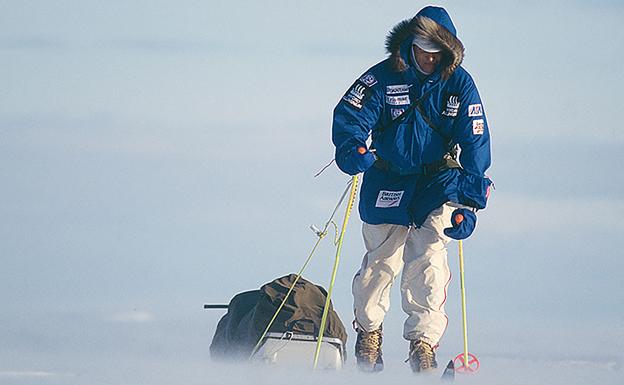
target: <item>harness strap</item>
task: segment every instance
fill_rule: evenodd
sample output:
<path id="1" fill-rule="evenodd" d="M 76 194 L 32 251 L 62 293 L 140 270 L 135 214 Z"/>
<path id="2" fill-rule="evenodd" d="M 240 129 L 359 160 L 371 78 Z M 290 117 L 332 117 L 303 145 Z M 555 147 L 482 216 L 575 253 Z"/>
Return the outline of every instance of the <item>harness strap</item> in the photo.
<path id="1" fill-rule="evenodd" d="M 443 170 L 455 168 L 461 168 L 460 164 L 456 160 L 453 156 L 448 153 L 444 155 L 443 159 L 437 162 L 432 163 L 423 165 L 422 170 L 422 174 L 426 176 L 430 175 L 434 175 Z"/>
<path id="2" fill-rule="evenodd" d="M 419 98 L 415 101 L 400 115 L 396 119 L 392 121 L 390 127 L 401 123 L 406 118 L 408 114 L 414 110 L 418 112 L 429 128 L 441 137 L 444 141 L 446 146 L 447 152 L 441 160 L 428 164 L 423 165 L 421 170 L 407 174 L 399 172 L 404 175 L 419 174 L 425 175 L 433 175 L 443 170 L 453 168 L 462 168 L 457 159 L 457 148 L 453 143 L 452 138 L 449 137 L 437 126 L 433 122 L 427 115 L 422 107 L 422 103 L 436 88 L 440 86 L 439 82 L 433 86 Z M 389 162 L 376 155 L 378 159 L 374 162 L 373 166 L 381 170 L 397 172 Z M 379 134 L 389 127 L 380 126 L 377 130 Z"/>
<path id="3" fill-rule="evenodd" d="M 397 172 L 403 175 L 413 175 L 420 174 L 426 176 L 434 175 L 443 170 L 454 168 L 461 168 L 460 164 L 456 161 L 452 154 L 446 153 L 442 159 L 436 162 L 431 163 L 423 165 L 419 171 L 413 172 L 408 174 L 399 172 L 387 161 L 377 156 L 377 158 L 373 165 L 373 167 L 383 171 L 388 171 Z"/>

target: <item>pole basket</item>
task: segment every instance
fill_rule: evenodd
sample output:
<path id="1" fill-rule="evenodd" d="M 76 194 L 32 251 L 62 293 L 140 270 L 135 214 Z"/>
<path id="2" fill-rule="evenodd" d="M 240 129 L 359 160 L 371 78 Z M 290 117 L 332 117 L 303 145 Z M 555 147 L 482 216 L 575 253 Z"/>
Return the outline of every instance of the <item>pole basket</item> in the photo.
<path id="1" fill-rule="evenodd" d="M 464 352 L 455 357 L 454 361 L 455 371 L 459 373 L 463 373 L 472 374 L 477 372 L 480 366 L 480 363 L 476 356 L 468 352 L 468 359 L 465 363 L 464 356 Z"/>

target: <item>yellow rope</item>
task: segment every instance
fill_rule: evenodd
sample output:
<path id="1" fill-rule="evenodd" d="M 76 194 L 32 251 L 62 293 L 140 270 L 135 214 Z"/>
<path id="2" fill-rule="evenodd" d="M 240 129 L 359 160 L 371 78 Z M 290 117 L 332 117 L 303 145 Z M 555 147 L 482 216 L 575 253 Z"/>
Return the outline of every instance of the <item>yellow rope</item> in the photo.
<path id="1" fill-rule="evenodd" d="M 270 328 L 288 299 L 291 293 L 307 266 L 319 245 L 322 240 L 326 234 L 324 231 L 318 238 L 308 257 L 296 276 L 296 277 L 280 305 L 269 322 L 263 333 L 254 347 L 250 355 L 250 358 L 255 354 L 262 344 L 263 341 Z"/>
<path id="2" fill-rule="evenodd" d="M 281 310 L 287 301 L 291 293 L 313 256 L 321 241 L 327 234 L 328 227 L 332 224 L 335 228 L 336 237 L 338 238 L 338 232 L 336 224 L 333 222 L 333 218 L 339 207 L 342 203 L 347 192 L 350 188 L 353 189 L 352 182 L 347 186 L 334 210 L 325 225 L 322 231 L 317 233 L 318 238 L 307 258 L 305 262 L 298 272 L 294 281 L 289 289 L 280 305 L 270 320 L 261 336 L 252 350 L 249 358 L 251 359 L 261 346 L 264 339 L 273 323 Z M 334 243 L 336 243 L 335 239 Z"/>
<path id="3" fill-rule="evenodd" d="M 349 198 L 346 209 L 341 231 L 338 240 L 336 250 L 335 260 L 329 287 L 323 312 L 314 359 L 313 369 L 317 368 L 323 336 L 325 330 L 327 318 L 331 301 L 331 297 L 334 285 L 338 267 L 342 245 L 347 225 L 356 196 L 358 184 L 358 174 L 352 177 L 351 189 Z"/>

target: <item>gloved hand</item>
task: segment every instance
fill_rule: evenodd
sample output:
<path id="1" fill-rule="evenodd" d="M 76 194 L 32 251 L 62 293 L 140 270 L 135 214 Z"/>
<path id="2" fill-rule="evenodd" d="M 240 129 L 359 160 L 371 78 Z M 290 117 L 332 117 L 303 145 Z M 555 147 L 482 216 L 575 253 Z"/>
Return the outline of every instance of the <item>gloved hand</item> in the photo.
<path id="1" fill-rule="evenodd" d="M 375 155 L 365 147 L 360 145 L 357 145 L 352 147 L 347 147 L 336 151 L 336 162 L 339 168 L 344 172 L 350 175 L 355 175 L 361 172 L 363 172 L 370 168 L 375 161 Z"/>
<path id="2" fill-rule="evenodd" d="M 459 208 L 454 210 L 451 216 L 451 221 L 452 227 L 444 229 L 444 234 L 451 238 L 458 240 L 466 239 L 471 235 L 474 230 L 476 226 L 477 217 L 475 213 L 469 209 L 463 208 Z"/>

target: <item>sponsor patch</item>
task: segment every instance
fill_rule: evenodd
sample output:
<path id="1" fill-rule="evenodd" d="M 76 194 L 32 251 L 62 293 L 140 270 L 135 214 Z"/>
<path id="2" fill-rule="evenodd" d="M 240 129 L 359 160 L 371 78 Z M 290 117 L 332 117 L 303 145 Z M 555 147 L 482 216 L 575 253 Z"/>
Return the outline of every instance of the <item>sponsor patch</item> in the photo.
<path id="1" fill-rule="evenodd" d="M 468 116 L 471 117 L 476 117 L 483 116 L 482 105 L 480 104 L 472 104 L 468 106 Z"/>
<path id="2" fill-rule="evenodd" d="M 394 120 L 403 114 L 405 110 L 403 109 L 398 109 L 394 108 L 392 109 L 391 110 L 391 114 L 392 120 Z"/>
<path id="3" fill-rule="evenodd" d="M 459 95 L 455 94 L 450 94 L 447 99 L 446 106 L 445 110 L 442 113 L 442 115 L 450 117 L 455 117 L 457 116 L 460 105 L 459 99 Z"/>
<path id="4" fill-rule="evenodd" d="M 361 111 L 362 107 L 372 94 L 372 90 L 362 82 L 359 79 L 351 88 L 341 99 L 357 109 Z"/>
<path id="5" fill-rule="evenodd" d="M 476 135 L 482 135 L 484 131 L 484 120 L 482 119 L 476 119 L 472 121 L 473 134 Z"/>
<path id="6" fill-rule="evenodd" d="M 374 75 L 370 74 L 366 74 L 362 76 L 361 76 L 359 80 L 366 85 L 366 86 L 371 87 L 377 83 L 377 81 Z"/>
<path id="7" fill-rule="evenodd" d="M 391 105 L 408 105 L 410 104 L 410 100 L 409 95 L 393 96 L 386 95 L 386 103 L 390 104 Z"/>
<path id="8" fill-rule="evenodd" d="M 402 84 L 400 85 L 390 85 L 386 87 L 386 94 L 392 95 L 397 94 L 409 93 L 409 89 L 412 85 Z"/>
<path id="9" fill-rule="evenodd" d="M 381 208 L 385 208 L 398 207 L 402 198 L 404 191 L 391 191 L 381 190 L 378 196 L 375 207 Z"/>

